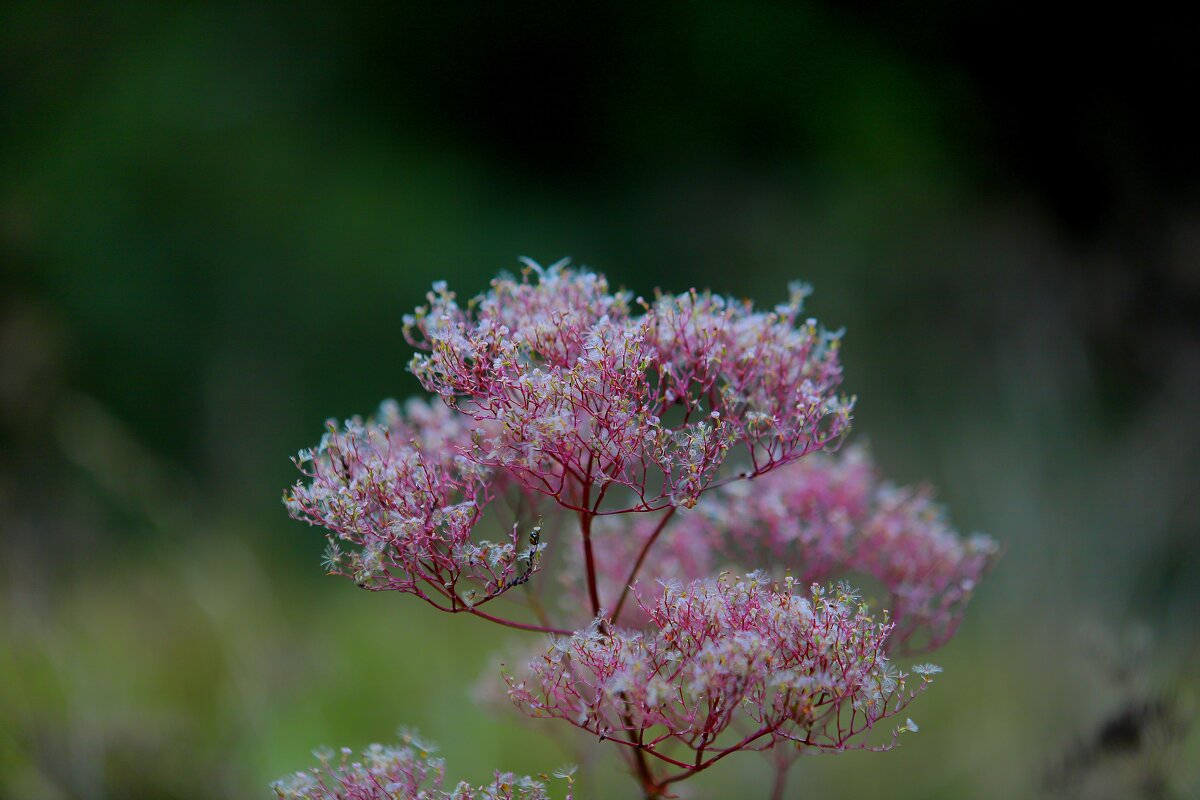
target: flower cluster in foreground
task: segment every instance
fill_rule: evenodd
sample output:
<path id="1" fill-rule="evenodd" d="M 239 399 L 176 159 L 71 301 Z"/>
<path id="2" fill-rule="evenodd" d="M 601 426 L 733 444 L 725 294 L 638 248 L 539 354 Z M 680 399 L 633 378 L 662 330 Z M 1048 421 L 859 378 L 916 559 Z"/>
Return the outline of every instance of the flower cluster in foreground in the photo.
<path id="1" fill-rule="evenodd" d="M 669 787 L 733 753 L 788 744 L 800 752 L 888 748 L 915 723 L 889 724 L 939 670 L 928 664 L 902 671 L 893 657 L 937 648 L 954 635 L 971 594 L 996 554 L 992 539 L 956 534 L 928 489 L 900 489 L 880 478 L 864 449 L 834 451 L 848 430 L 854 401 L 841 395 L 840 337 L 801 314 L 807 288 L 795 285 L 787 302 L 771 309 L 697 290 L 647 299 L 610 288 L 598 273 L 529 263 L 519 278 L 497 278 L 487 293 L 462 302 L 442 283 L 404 323 L 405 336 L 418 349 L 410 368 L 435 401 L 386 402 L 374 418 L 329 424 L 320 445 L 295 459 L 305 478 L 284 495 L 291 515 L 327 530 L 326 568 L 368 589 L 407 592 L 440 609 L 552 636 L 542 655 L 505 675 L 512 701 L 532 718 L 556 718 L 615 745 L 647 798 L 668 797 Z M 495 786 L 440 792 L 440 763 L 406 746 L 370 749 L 359 761 L 332 762 L 276 788 L 285 798 L 542 797 L 540 784 L 497 774 Z M 867 603 L 844 580 L 867 580 Z M 792 759 L 777 758 L 778 788 Z M 565 587 L 556 603 L 544 595 Z"/>
<path id="2" fill-rule="evenodd" d="M 763 573 L 754 573 L 740 579 L 725 575 L 684 585 L 669 582 L 643 609 L 652 622 L 652 633 L 594 627 L 554 641 L 548 652 L 530 665 L 532 677 L 510 682 L 510 696 L 533 717 L 556 717 L 613 742 L 640 749 L 688 773 L 708 766 L 732 752 L 744 749 L 763 749 L 783 740 L 826 751 L 868 747 L 857 740 L 880 720 L 899 712 L 925 683 L 909 688 L 908 677 L 893 666 L 883 651 L 892 625 L 876 621 L 847 586 L 828 593 L 815 587 L 809 596 L 798 594 L 793 580 L 776 585 Z M 689 758 L 672 757 L 669 743 L 693 751 Z"/>
<path id="3" fill-rule="evenodd" d="M 315 751 L 319 766 L 277 781 L 271 786 L 280 800 L 550 800 L 546 785 L 551 776 L 529 777 L 497 772 L 489 784 L 474 787 L 462 781 L 450 790 L 442 789 L 445 770 L 444 761 L 432 755 L 436 748 L 409 732 L 401 730 L 401 744 L 393 745 L 372 744 L 356 757 L 348 747 L 336 754 L 328 750 Z M 565 800 L 572 800 L 573 769 L 555 771 L 554 777 L 566 781 Z"/>

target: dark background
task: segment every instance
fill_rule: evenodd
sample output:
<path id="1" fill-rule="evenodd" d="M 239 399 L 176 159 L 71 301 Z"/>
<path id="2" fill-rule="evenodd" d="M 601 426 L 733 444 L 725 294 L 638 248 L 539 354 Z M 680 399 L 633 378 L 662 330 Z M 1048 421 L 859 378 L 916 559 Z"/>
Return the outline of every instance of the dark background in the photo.
<path id="1" fill-rule="evenodd" d="M 476 707 L 469 690 L 510 638 L 471 620 L 436 618 L 402 597 L 367 594 L 319 573 L 320 536 L 285 517 L 278 495 L 295 477 L 287 456 L 319 438 L 323 419 L 370 411 L 381 398 L 414 392 L 399 322 L 437 278 L 469 297 L 523 254 L 548 263 L 566 255 L 641 293 L 701 286 L 774 304 L 796 277 L 816 286 L 809 308 L 830 327 L 846 327 L 847 389 L 859 396 L 856 429 L 898 482 L 932 481 L 962 530 L 987 530 L 1007 548 L 954 641 L 935 657 L 948 671 L 913 711 L 922 731 L 894 753 L 805 760 L 793 785 L 795 797 L 823 791 L 861 797 L 1192 796 L 1200 790 L 1200 738 L 1194 725 L 1200 602 L 1200 416 L 1200 203 L 1194 27 L 1151 5 L 1070 13 L 996 3 L 344 4 L 104 4 L 65 2 L 0 3 L 0 797 L 21 798 L 265 798 L 269 779 L 308 764 L 312 746 L 387 740 L 396 724 L 416 725 L 444 746 L 452 776 L 482 780 L 494 766 L 538 772 L 579 757 L 547 731 Z M 694 781 L 709 796 L 767 781 L 770 772 L 748 755 Z M 622 778 L 599 779 L 616 761 L 584 766 L 584 797 L 619 796 Z"/>

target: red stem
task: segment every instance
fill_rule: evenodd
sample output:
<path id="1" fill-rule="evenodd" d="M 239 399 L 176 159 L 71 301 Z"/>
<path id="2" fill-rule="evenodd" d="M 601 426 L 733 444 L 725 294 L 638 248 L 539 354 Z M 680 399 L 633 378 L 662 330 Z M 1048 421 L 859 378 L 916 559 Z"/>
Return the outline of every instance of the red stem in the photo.
<path id="1" fill-rule="evenodd" d="M 593 617 L 598 616 L 600 612 L 600 604 L 597 586 L 595 565 L 591 539 L 591 525 L 595 514 L 588 509 L 590 502 L 591 480 L 584 482 L 581 507 L 585 510 L 580 510 L 580 524 L 585 560 L 587 584 Z"/>
<path id="2" fill-rule="evenodd" d="M 618 620 L 622 608 L 631 590 L 631 586 L 634 582 L 651 548 L 678 508 L 672 505 L 665 513 L 652 533 L 642 547 L 631 571 L 626 581 L 612 615 L 614 622 Z"/>
<path id="3" fill-rule="evenodd" d="M 658 783 L 660 787 L 682 780 L 708 768 L 731 753 L 741 750 L 757 739 L 772 732 L 773 728 L 769 726 L 763 728 L 758 731 L 747 736 L 739 742 L 719 752 L 718 754 L 698 765 L 690 767 L 687 771 L 665 778 Z"/>
<path id="4" fill-rule="evenodd" d="M 662 797 L 663 787 L 654 778 L 645 756 L 645 751 L 639 747 L 634 749 L 636 770 L 645 794 L 645 800 L 656 800 Z"/>
<path id="5" fill-rule="evenodd" d="M 538 625 L 518 622 L 494 616 L 472 607 L 467 606 L 460 610 L 501 625 L 512 628 L 521 630 L 567 636 L 571 636 L 574 632 L 567 630 Z"/>
<path id="6" fill-rule="evenodd" d="M 790 763 L 786 762 L 782 762 L 777 767 L 771 795 L 771 800 L 783 800 L 785 792 Z"/>

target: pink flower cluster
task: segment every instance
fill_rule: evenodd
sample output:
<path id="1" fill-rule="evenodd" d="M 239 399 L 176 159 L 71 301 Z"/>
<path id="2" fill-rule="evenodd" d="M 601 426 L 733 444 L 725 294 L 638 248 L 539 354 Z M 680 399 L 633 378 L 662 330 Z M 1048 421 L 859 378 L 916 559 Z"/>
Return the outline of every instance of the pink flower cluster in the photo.
<path id="1" fill-rule="evenodd" d="M 607 628 L 603 623 L 554 642 L 546 654 L 532 662 L 528 678 L 510 678 L 510 695 L 530 716 L 559 718 L 603 738 L 642 751 L 682 771 L 659 780 L 660 787 L 705 768 L 734 751 L 766 748 L 785 740 L 823 751 L 870 746 L 854 740 L 897 712 L 925 685 L 908 686 L 908 677 L 894 668 L 884 652 L 891 624 L 874 620 L 855 594 L 843 586 L 829 593 L 815 587 L 809 596 L 799 595 L 793 579 L 777 584 L 761 572 L 738 579 L 728 575 L 681 584 L 667 583 L 655 601 L 642 606 L 652 625 L 646 633 Z M 684 758 L 672 744 L 680 745 L 693 754 Z"/>
<path id="2" fill-rule="evenodd" d="M 764 750 L 784 741 L 801 750 L 887 749 L 910 721 L 881 738 L 869 735 L 923 689 L 937 667 L 914 667 L 918 681 L 892 664 L 895 654 L 936 648 L 954 635 L 966 603 L 997 549 L 987 536 L 959 537 L 927 490 L 897 489 L 880 478 L 863 449 L 830 454 L 848 428 L 853 402 L 840 396 L 839 337 L 800 315 L 806 288 L 795 286 L 787 303 L 766 311 L 711 293 L 658 294 L 652 301 L 610 288 L 601 275 L 557 265 L 544 269 L 530 262 L 519 278 L 499 277 L 488 292 L 461 304 L 444 284 L 435 285 L 426 305 L 405 319 L 405 335 L 418 350 L 410 369 L 442 402 L 385 403 L 376 418 L 331 425 L 319 446 L 295 459 L 305 477 L 284 496 L 292 516 L 329 530 L 326 567 L 370 589 L 408 592 L 441 609 L 556 637 L 547 651 L 507 678 L 510 698 L 531 717 L 555 717 L 618 745 L 647 798 L 666 797 L 669 786 L 740 750 Z M 377 750 L 286 784 L 296 798 L 409 797 L 440 776 L 440 765 L 405 748 Z M 535 789 L 499 776 L 489 795 L 465 787 L 428 797 L 543 797 Z M 865 580 L 884 608 L 878 619 L 845 583 L 821 589 L 840 577 Z M 564 603 L 544 603 L 543 569 L 559 569 Z M 526 602 L 525 620 L 481 609 L 498 599 Z M 543 558 L 547 538 L 567 555 Z M 501 532 L 498 542 L 480 536 L 486 524 Z M 779 759 L 779 788 L 789 760 Z"/>
<path id="3" fill-rule="evenodd" d="M 880 479 L 865 449 L 857 446 L 836 454 L 820 453 L 752 481 L 727 484 L 709 494 L 690 512 L 678 516 L 667 529 L 660 528 L 661 518 L 642 517 L 629 530 L 619 531 L 615 520 L 597 525 L 596 536 L 605 543 L 595 560 L 603 596 L 616 597 L 623 591 L 639 552 L 652 543 L 656 556 L 639 570 L 642 582 L 698 579 L 722 569 L 743 570 L 762 564 L 775 564 L 805 585 L 858 575 L 872 579 L 883 593 L 882 606 L 890 610 L 897 627 L 891 636 L 891 648 L 911 652 L 935 649 L 953 636 L 971 594 L 996 554 L 996 542 L 980 533 L 964 539 L 949 527 L 942 508 L 933 502 L 928 489 L 898 488 Z M 627 607 L 618 622 L 641 627 L 649 621 L 637 608 Z M 581 587 L 576 581 L 571 596 L 578 597 Z"/>
<path id="4" fill-rule="evenodd" d="M 325 749 L 315 752 L 319 766 L 274 782 L 271 787 L 280 800 L 549 800 L 546 775 L 539 778 L 496 772 L 490 785 L 474 786 L 461 782 L 451 790 L 441 790 L 445 772 L 444 761 L 432 755 L 436 748 L 420 740 L 415 734 L 401 730 L 401 744 L 388 746 L 373 743 L 354 759 L 350 748 L 343 748 L 339 755 Z M 567 784 L 565 800 L 572 800 L 572 768 L 556 772 L 554 776 L 565 780 Z"/>
<path id="5" fill-rule="evenodd" d="M 432 406 L 414 398 L 402 411 L 394 401 L 383 404 L 377 417 L 367 422 L 354 418 L 339 429 L 332 420 L 317 449 L 301 451 L 295 463 L 310 480 L 292 487 L 284 501 L 293 516 L 331 531 L 324 564 L 331 573 L 347 575 L 365 588 L 413 593 L 446 610 L 464 609 L 496 596 L 533 565 L 542 546 L 535 543 L 522 550 L 516 529 L 508 542 L 475 541 L 471 536 L 493 491 L 504 488 L 487 469 L 462 454 L 470 445 L 473 421 L 439 403 Z"/>
<path id="6" fill-rule="evenodd" d="M 797 287 L 789 304 L 767 312 L 705 292 L 661 297 L 651 304 L 626 292 L 611 293 L 603 276 L 556 267 L 531 267 L 520 281 L 504 278 L 493 281 L 492 291 L 469 301 L 464 310 L 443 283 L 434 287 L 425 306 L 406 319 L 406 334 L 419 351 L 411 368 L 424 387 L 476 420 L 496 423 L 493 434 L 482 438 L 473 457 L 485 464 L 505 466 L 534 489 L 580 511 L 593 513 L 611 486 L 625 487 L 632 495 L 604 514 L 693 505 L 722 465 L 735 441 L 745 445 L 749 463 L 746 474 L 759 474 L 833 442 L 848 428 L 851 404 L 834 394 L 841 379 L 837 336 L 799 319 L 804 292 Z M 584 500 L 576 491 L 581 486 L 595 487 L 597 494 Z"/>

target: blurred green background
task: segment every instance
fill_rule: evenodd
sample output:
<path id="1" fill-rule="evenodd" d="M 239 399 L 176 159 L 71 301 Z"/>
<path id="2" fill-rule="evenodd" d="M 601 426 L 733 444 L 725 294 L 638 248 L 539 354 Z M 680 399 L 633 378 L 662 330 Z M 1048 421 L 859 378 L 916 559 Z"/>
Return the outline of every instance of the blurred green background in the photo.
<path id="1" fill-rule="evenodd" d="M 287 456 L 318 439 L 324 419 L 371 411 L 381 398 L 414 392 L 399 322 L 437 278 L 469 296 L 523 254 L 548 263 L 566 255 L 639 292 L 700 286 L 773 304 L 796 277 L 816 286 L 810 309 L 829 326 L 846 328 L 847 389 L 859 396 L 856 428 L 895 480 L 934 482 L 961 530 L 987 530 L 1007 548 L 954 641 L 936 656 L 947 674 L 912 710 L 922 729 L 895 752 L 806 759 L 797 768 L 791 797 L 1200 797 L 1200 737 L 1195 726 L 1200 595 L 1200 185 L 1193 106 L 1197 57 L 1188 27 L 1150 9 L 1059 22 L 996 3 L 662 3 L 633 7 L 565 3 L 161 4 L 61 2 L 0 2 L 0 798 L 265 798 L 268 780 L 309 764 L 312 747 L 389 740 L 397 723 L 415 726 L 442 745 L 452 776 L 483 780 L 494 766 L 536 772 L 582 757 L 584 798 L 629 796 L 612 754 L 576 753 L 553 725 L 529 728 L 510 713 L 479 708 L 470 689 L 513 638 L 472 619 L 442 619 L 406 597 L 367 593 L 320 573 L 321 536 L 287 519 L 278 497 L 295 476 Z M 692 783 L 695 797 L 765 796 L 770 774 L 753 755 L 728 760 Z"/>

